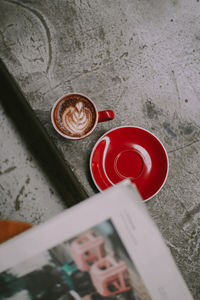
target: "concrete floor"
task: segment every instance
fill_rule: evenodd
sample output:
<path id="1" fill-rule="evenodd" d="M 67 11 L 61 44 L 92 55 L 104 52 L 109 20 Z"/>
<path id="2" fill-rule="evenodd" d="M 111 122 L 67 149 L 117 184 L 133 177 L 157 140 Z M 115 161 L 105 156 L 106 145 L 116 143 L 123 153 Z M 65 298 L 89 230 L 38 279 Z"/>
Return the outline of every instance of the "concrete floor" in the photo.
<path id="1" fill-rule="evenodd" d="M 23 140 L 9 118 L 6 115 L 4 110 L 0 105 L 0 187 L 0 218 L 4 218 L 29 222 L 35 224 L 42 222 L 61 212 L 66 207 L 56 192 L 55 188 L 50 183 L 43 171 L 35 160 L 30 150 L 26 146 Z"/>
<path id="2" fill-rule="evenodd" d="M 0 55 L 10 71 L 13 74 L 31 106 L 54 142 L 89 195 L 97 192 L 92 182 L 88 169 L 88 161 L 91 150 L 98 138 L 109 129 L 122 125 L 136 125 L 152 131 L 163 143 L 169 155 L 170 169 L 168 179 L 162 191 L 146 204 L 150 213 L 158 225 L 195 299 L 200 299 L 200 188 L 199 184 L 200 172 L 200 65 L 200 31 L 199 27 L 200 11 L 200 0 L 100 0 L 40 1 L 26 0 L 22 1 L 2 0 L 0 4 Z M 81 92 L 93 99 L 99 109 L 114 109 L 116 116 L 115 120 L 99 125 L 94 133 L 83 141 L 66 141 L 56 134 L 50 123 L 50 111 L 54 102 L 65 93 Z M 47 193 L 41 205 L 56 213 L 62 208 L 55 197 L 56 208 L 52 210 L 54 199 L 47 204 L 49 197 Z M 30 206 L 24 215 L 27 220 L 33 214 L 37 215 L 36 206 Z M 11 190 L 13 195 L 17 195 L 23 185 L 19 184 Z M 5 169 L 17 165 L 18 157 L 14 156 L 13 164 L 5 166 Z M 5 202 L 2 216 L 7 216 L 8 209 Z M 45 183 L 42 188 L 48 190 Z M 7 175 L 7 185 L 10 179 Z"/>

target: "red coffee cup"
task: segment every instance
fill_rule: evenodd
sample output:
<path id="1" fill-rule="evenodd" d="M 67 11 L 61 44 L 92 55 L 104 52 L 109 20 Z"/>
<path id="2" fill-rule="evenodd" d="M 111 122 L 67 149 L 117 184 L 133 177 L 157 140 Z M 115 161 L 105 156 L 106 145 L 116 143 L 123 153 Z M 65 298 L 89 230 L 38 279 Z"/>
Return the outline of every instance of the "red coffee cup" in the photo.
<path id="1" fill-rule="evenodd" d="M 51 119 L 53 126 L 58 133 L 62 136 L 67 139 L 73 140 L 77 140 L 82 139 L 90 135 L 95 129 L 98 123 L 108 121 L 114 119 L 114 113 L 112 110 L 98 111 L 95 104 L 91 99 L 86 96 L 82 94 L 75 93 L 65 95 L 56 101 L 52 108 L 51 115 Z"/>

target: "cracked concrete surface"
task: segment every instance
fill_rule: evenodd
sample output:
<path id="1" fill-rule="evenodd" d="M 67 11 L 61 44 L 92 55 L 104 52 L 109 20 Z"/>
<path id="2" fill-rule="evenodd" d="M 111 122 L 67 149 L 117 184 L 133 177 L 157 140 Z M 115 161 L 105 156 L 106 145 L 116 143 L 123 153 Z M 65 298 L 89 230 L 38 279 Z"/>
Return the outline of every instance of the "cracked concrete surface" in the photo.
<path id="1" fill-rule="evenodd" d="M 38 117 L 82 184 L 90 196 L 97 191 L 92 182 L 88 169 L 89 156 L 93 146 L 99 137 L 111 128 L 127 124 L 143 127 L 153 132 L 163 143 L 169 155 L 170 169 L 167 181 L 162 191 L 146 204 L 150 213 L 158 225 L 195 299 L 200 298 L 200 191 L 199 181 L 200 175 L 200 51 L 200 33 L 199 29 L 200 3 L 196 0 L 152 0 L 148 1 L 108 0 L 33 1 L 29 0 L 18 1 L 4 0 L 0 4 L 0 55 L 10 71 L 16 79 Z M 93 134 L 83 141 L 67 141 L 57 135 L 50 123 L 50 111 L 54 102 L 65 93 L 81 92 L 93 99 L 99 110 L 114 109 L 116 116 L 115 120 L 99 125 Z M 17 170 L 11 169 L 15 165 L 7 165 L 4 171 L 8 171 L 7 176 Z M 20 192 L 19 185 L 14 193 Z M 33 207 L 26 211 L 28 216 Z M 53 203 L 53 199 L 49 203 L 49 208 Z"/>

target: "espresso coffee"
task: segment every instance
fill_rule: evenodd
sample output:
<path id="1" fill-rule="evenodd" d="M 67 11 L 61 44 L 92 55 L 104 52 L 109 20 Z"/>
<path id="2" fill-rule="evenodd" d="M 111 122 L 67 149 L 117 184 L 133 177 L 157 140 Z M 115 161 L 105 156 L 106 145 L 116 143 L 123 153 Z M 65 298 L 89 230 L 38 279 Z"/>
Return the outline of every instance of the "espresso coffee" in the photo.
<path id="1" fill-rule="evenodd" d="M 97 121 L 97 112 L 92 102 L 88 99 L 82 95 L 76 94 L 70 94 L 60 99 L 56 105 L 53 112 L 53 119 L 56 126 L 63 134 L 72 138 L 80 138 L 90 133 Z"/>

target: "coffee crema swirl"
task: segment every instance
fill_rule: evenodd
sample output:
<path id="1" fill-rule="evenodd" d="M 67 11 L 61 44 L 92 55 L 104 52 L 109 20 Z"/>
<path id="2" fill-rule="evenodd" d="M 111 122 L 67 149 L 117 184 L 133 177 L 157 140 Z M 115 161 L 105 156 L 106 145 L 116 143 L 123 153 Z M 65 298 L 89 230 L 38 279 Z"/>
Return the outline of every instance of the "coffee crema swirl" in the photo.
<path id="1" fill-rule="evenodd" d="M 79 102 L 74 106 L 70 106 L 66 108 L 61 117 L 63 126 L 73 135 L 79 134 L 80 135 L 84 135 L 87 130 L 90 126 L 93 118 L 91 110 L 86 107 L 83 102 Z"/>
<path id="2" fill-rule="evenodd" d="M 85 97 L 81 95 L 77 94 L 70 94 L 65 97 L 58 102 L 54 110 L 53 116 L 55 124 L 59 130 L 65 135 L 74 138 L 78 138 L 83 137 L 88 134 L 92 130 L 96 123 L 97 119 L 97 112 L 92 102 Z"/>

